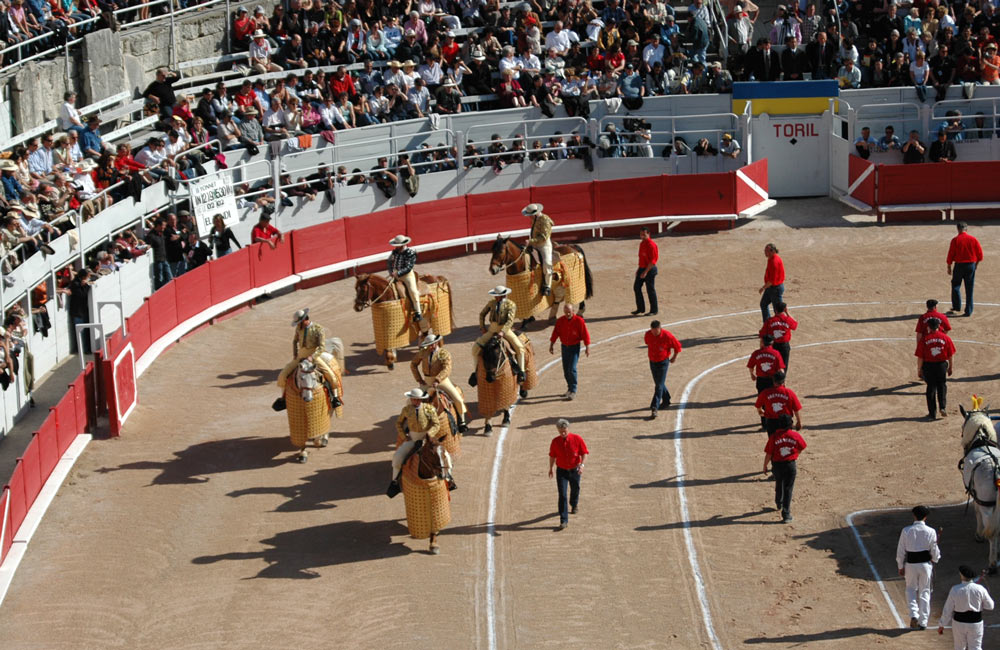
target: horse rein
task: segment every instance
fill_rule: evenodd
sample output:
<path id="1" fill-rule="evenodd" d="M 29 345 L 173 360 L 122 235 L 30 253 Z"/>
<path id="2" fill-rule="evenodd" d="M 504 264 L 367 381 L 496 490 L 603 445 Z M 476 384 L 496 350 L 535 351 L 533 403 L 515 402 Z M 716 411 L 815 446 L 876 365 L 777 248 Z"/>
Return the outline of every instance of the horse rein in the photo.
<path id="1" fill-rule="evenodd" d="M 379 302 L 383 296 L 387 293 L 390 288 L 394 288 L 395 281 L 391 277 L 387 282 L 386 288 L 378 296 L 373 299 L 367 298 L 365 303 L 363 303 L 363 308 L 369 307 L 373 304 Z M 365 281 L 370 287 L 370 278 Z"/>

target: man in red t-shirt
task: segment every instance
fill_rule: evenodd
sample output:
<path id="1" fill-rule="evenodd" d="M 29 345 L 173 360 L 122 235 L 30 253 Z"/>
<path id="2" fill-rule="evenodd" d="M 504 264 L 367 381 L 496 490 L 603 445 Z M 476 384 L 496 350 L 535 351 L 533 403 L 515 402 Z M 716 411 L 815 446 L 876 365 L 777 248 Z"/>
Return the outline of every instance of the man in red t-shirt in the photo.
<path id="1" fill-rule="evenodd" d="M 966 303 L 964 316 L 971 316 L 973 309 L 973 294 L 975 274 L 978 265 L 983 259 L 983 253 L 981 245 L 975 237 L 967 233 L 967 223 L 959 221 L 956 225 L 959 234 L 951 240 L 947 258 L 947 265 L 948 273 L 952 275 L 952 287 L 951 296 L 952 308 L 949 313 L 958 313 L 961 309 L 961 296 L 959 290 L 964 281 Z"/>
<path id="2" fill-rule="evenodd" d="M 794 391 L 784 386 L 785 374 L 782 370 L 773 375 L 774 386 L 761 392 L 758 396 L 755 405 L 759 415 L 765 419 L 765 427 L 770 436 L 778 429 L 780 415 L 789 415 L 795 419 L 795 430 L 801 430 L 801 420 L 800 413 L 802 406 Z"/>
<path id="3" fill-rule="evenodd" d="M 251 243 L 267 243 L 272 249 L 276 248 L 277 242 L 283 241 L 283 234 L 270 224 L 271 216 L 268 214 L 262 214 L 259 219 L 258 224 L 252 229 L 251 238 Z"/>
<path id="4" fill-rule="evenodd" d="M 798 323 L 788 312 L 786 303 L 780 302 L 775 308 L 776 314 L 765 321 L 764 325 L 759 332 L 759 336 L 770 335 L 774 341 L 773 347 L 781 355 L 786 372 L 789 364 L 791 332 L 797 329 Z"/>
<path id="5" fill-rule="evenodd" d="M 662 328 L 660 321 L 655 320 L 651 322 L 651 329 L 645 333 L 644 340 L 648 350 L 649 363 L 654 382 L 654 394 L 650 406 L 652 420 L 657 417 L 658 410 L 668 408 L 671 403 L 671 396 L 665 385 L 666 376 L 671 362 L 675 361 L 682 348 L 681 344 L 673 334 Z"/>
<path id="6" fill-rule="evenodd" d="M 793 518 L 790 512 L 790 508 L 795 480 L 797 473 L 796 461 L 801 451 L 805 449 L 807 445 L 799 432 L 790 428 L 791 418 L 787 415 L 782 415 L 779 419 L 779 427 L 768 439 L 765 448 L 763 471 L 766 475 L 770 461 L 775 482 L 775 506 L 781 513 L 783 523 L 790 523 Z"/>
<path id="7" fill-rule="evenodd" d="M 778 304 L 782 302 L 785 276 L 783 263 L 778 254 L 778 250 L 773 243 L 768 243 L 763 250 L 767 260 L 763 286 L 758 290 L 761 295 L 760 306 L 762 314 L 762 321 L 766 322 L 770 317 L 770 307 L 774 306 L 776 310 Z"/>
<path id="8" fill-rule="evenodd" d="M 915 353 L 918 359 L 917 367 L 918 377 L 926 382 L 926 400 L 929 419 L 936 419 L 938 411 L 942 417 L 946 417 L 947 387 L 947 376 L 951 376 L 953 371 L 953 357 L 956 351 L 953 343 L 949 336 L 940 331 L 940 321 L 934 317 L 927 321 L 928 333 L 918 342 Z"/>
<path id="9" fill-rule="evenodd" d="M 589 451 L 582 437 L 569 431 L 569 421 L 561 417 L 556 424 L 559 434 L 550 442 L 549 461 L 549 479 L 556 475 L 558 492 L 558 508 L 560 519 L 558 530 L 566 529 L 568 523 L 568 515 L 577 513 L 580 489 L 580 482 L 585 460 Z M 568 504 L 567 508 L 567 485 L 569 487 Z M 556 470 L 554 475 L 554 465 Z"/>
<path id="10" fill-rule="evenodd" d="M 642 291 L 644 285 L 649 298 L 650 310 L 647 315 L 656 315 L 658 311 L 658 304 L 655 283 L 657 273 L 658 251 L 658 245 L 651 239 L 649 227 L 641 227 L 640 232 L 640 239 L 638 264 L 633 287 L 635 296 L 636 310 L 632 311 L 631 315 L 641 315 L 645 310 L 645 302 Z"/>
<path id="11" fill-rule="evenodd" d="M 750 355 L 747 364 L 751 380 L 755 381 L 756 389 L 758 395 L 766 389 L 773 387 L 773 377 L 777 372 L 784 370 L 785 366 L 780 354 L 772 347 L 773 341 L 772 337 L 765 334 L 760 337 L 760 347 Z M 760 420 L 761 430 L 766 430 L 765 418 L 761 416 Z"/>
<path id="12" fill-rule="evenodd" d="M 573 305 L 564 302 L 562 318 L 557 319 L 550 338 L 550 354 L 554 353 L 554 345 L 557 338 L 561 344 L 562 366 L 568 390 L 563 396 L 566 400 L 573 400 L 577 390 L 577 364 L 579 359 L 581 342 L 584 346 L 585 355 L 589 357 L 590 337 L 588 329 L 582 316 L 575 314 Z"/>
<path id="13" fill-rule="evenodd" d="M 945 334 L 951 330 L 950 322 L 946 316 L 937 311 L 938 300 L 930 299 L 926 301 L 927 311 L 919 317 L 915 328 L 916 336 L 916 341 L 918 345 L 921 340 L 929 331 L 927 323 L 931 318 L 935 318 L 940 321 L 939 330 Z"/>

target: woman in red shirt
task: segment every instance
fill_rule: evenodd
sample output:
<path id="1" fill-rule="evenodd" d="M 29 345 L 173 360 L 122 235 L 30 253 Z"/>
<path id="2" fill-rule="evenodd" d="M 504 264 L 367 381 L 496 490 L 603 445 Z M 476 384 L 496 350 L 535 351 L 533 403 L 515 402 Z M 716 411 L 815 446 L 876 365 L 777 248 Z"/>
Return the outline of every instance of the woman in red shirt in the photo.
<path id="1" fill-rule="evenodd" d="M 764 253 L 768 261 L 765 272 L 763 286 L 758 290 L 761 295 L 760 305 L 763 323 L 770 318 L 770 307 L 773 305 L 777 314 L 777 305 L 783 301 L 783 297 L 785 274 L 783 263 L 778 254 L 778 250 L 773 243 L 769 243 L 765 246 Z"/>

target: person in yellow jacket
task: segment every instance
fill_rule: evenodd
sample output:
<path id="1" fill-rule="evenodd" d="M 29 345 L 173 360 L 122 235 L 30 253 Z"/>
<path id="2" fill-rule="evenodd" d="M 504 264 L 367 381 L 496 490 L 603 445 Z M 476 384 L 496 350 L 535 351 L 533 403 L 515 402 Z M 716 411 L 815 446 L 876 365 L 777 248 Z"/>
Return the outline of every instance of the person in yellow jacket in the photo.
<path id="1" fill-rule="evenodd" d="M 549 216 L 543 213 L 543 204 L 533 203 L 528 205 L 522 210 L 522 214 L 532 218 L 532 224 L 527 245 L 538 251 L 542 267 L 542 284 L 541 291 L 542 295 L 550 295 L 551 291 L 552 261 L 552 246 L 551 237 L 553 222 Z"/>
<path id="2" fill-rule="evenodd" d="M 440 430 L 438 416 L 434 407 L 427 402 L 429 396 L 422 388 L 415 388 L 404 394 L 409 399 L 397 418 L 396 425 L 397 433 L 407 439 L 397 449 L 392 459 L 392 480 L 387 494 L 391 497 L 399 492 L 399 476 L 403 463 L 419 440 L 423 440 L 425 444 L 434 444 L 439 455 L 445 476 L 451 477 L 452 464 L 450 455 L 439 443 L 439 439 L 443 434 Z"/>
<path id="3" fill-rule="evenodd" d="M 293 358 L 281 371 L 277 382 L 278 386 L 283 389 L 286 380 L 294 371 L 300 360 L 308 358 L 315 364 L 317 369 L 329 383 L 332 389 L 331 406 L 335 408 L 341 405 L 342 386 L 339 377 L 342 371 L 335 357 L 326 351 L 324 328 L 317 323 L 312 322 L 309 316 L 309 309 L 305 308 L 294 313 L 292 324 L 295 328 L 295 333 L 293 339 Z"/>
<path id="4" fill-rule="evenodd" d="M 524 348 L 519 338 L 512 330 L 516 316 L 516 304 L 507 297 L 512 290 L 502 284 L 487 292 L 494 298 L 481 311 L 479 317 L 480 328 L 483 333 L 475 342 L 473 346 L 473 361 L 476 366 L 482 353 L 482 347 L 497 333 L 507 340 L 517 354 L 517 377 L 519 382 L 523 382 L 525 369 Z"/>
<path id="5" fill-rule="evenodd" d="M 425 391 L 429 388 L 442 391 L 447 395 L 455 405 L 458 411 L 458 433 L 465 433 L 467 429 L 467 409 L 461 394 L 450 378 L 452 370 L 452 357 L 449 351 L 443 347 L 443 337 L 437 334 L 429 333 L 420 344 L 420 350 L 411 362 L 411 372 L 418 383 Z"/>

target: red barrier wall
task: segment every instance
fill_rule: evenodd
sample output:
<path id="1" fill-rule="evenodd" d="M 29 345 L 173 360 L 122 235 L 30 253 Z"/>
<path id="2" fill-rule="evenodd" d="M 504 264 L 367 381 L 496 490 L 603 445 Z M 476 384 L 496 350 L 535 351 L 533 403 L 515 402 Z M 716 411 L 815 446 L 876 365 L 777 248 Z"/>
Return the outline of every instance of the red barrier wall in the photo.
<path id="1" fill-rule="evenodd" d="M 210 273 L 211 301 L 213 305 L 221 303 L 252 288 L 252 282 L 248 246 L 208 263 Z M 155 341 L 159 337 L 153 336 L 151 341 Z M 153 316 L 151 311 L 151 321 Z"/>
<path id="2" fill-rule="evenodd" d="M 406 212 L 404 208 L 397 207 L 362 216 L 346 218 L 346 232 L 349 258 L 356 258 L 381 253 L 388 255 L 390 249 L 388 242 L 398 234 L 406 234 Z"/>
<path id="3" fill-rule="evenodd" d="M 209 265 L 205 264 L 197 268 L 190 270 L 174 280 L 176 301 L 176 321 L 175 325 L 185 321 L 212 306 L 211 281 Z M 150 340 L 156 340 L 156 336 Z"/>
<path id="4" fill-rule="evenodd" d="M 287 277 L 293 273 L 292 253 L 293 249 L 294 232 L 285 233 L 285 242 L 279 243 L 274 250 L 268 245 L 261 243 L 248 245 L 254 287 L 261 287 Z"/>
<path id="5" fill-rule="evenodd" d="M 421 203 L 410 204 L 406 205 L 406 234 L 414 239 L 414 243 L 434 242 L 462 238 L 468 236 L 467 209 L 466 196 L 443 199 Z"/>
<path id="6" fill-rule="evenodd" d="M 27 507 L 25 504 L 25 493 L 23 473 L 23 463 L 18 460 L 7 486 L 10 491 L 10 510 L 9 512 L 12 535 L 16 533 L 27 512 Z"/>
<path id="7" fill-rule="evenodd" d="M 146 301 L 149 316 L 150 330 L 150 340 L 155 342 L 178 324 L 177 314 L 176 281 L 171 281 L 152 294 Z"/>
<path id="8" fill-rule="evenodd" d="M 952 193 L 951 201 L 956 203 L 967 202 L 1000 202 L 1000 188 L 995 180 L 1000 174 L 1000 161 L 985 161 L 983 162 L 955 162 L 947 165 Z"/>
<path id="9" fill-rule="evenodd" d="M 530 220 L 521 214 L 521 210 L 531 201 L 530 191 L 526 189 L 515 189 L 507 192 L 496 192 L 470 195 L 466 196 L 468 203 L 468 235 L 475 235 L 496 232 L 504 232 L 529 228 Z"/>
<path id="10" fill-rule="evenodd" d="M 540 203 L 544 205 L 546 213 L 553 219 L 556 224 L 564 224 L 583 223 L 595 220 L 595 182 L 555 186 L 532 187 L 530 191 L 530 199 L 532 203 Z"/>
<path id="11" fill-rule="evenodd" d="M 952 201 L 951 175 L 948 168 L 957 163 L 924 163 L 904 165 L 878 165 L 878 203 L 887 205 L 896 204 L 948 203 Z"/>
<path id="12" fill-rule="evenodd" d="M 60 457 L 58 439 L 58 433 L 54 409 L 52 409 L 40 428 L 35 434 L 39 452 L 39 465 L 41 480 L 43 484 L 49 477 Z"/>
<path id="13" fill-rule="evenodd" d="M 767 159 L 762 159 L 741 168 L 740 171 L 765 191 L 769 191 L 768 180 L 768 163 Z"/>
<path id="14" fill-rule="evenodd" d="M 126 320 L 129 337 L 138 357 L 148 349 L 151 341 L 148 305 L 145 301 L 142 306 L 130 317 Z"/>
<path id="15" fill-rule="evenodd" d="M 297 235 L 292 242 L 293 249 L 292 253 L 294 272 L 299 273 L 346 260 L 348 256 L 346 233 L 346 218 L 305 228 L 297 231 Z"/>
<path id="16" fill-rule="evenodd" d="M 851 192 L 850 196 L 871 206 L 875 205 L 876 172 L 872 172 Z M 857 179 L 869 169 L 875 167 L 874 163 L 870 162 L 852 154 L 849 158 L 849 174 L 848 178 L 849 186 L 853 186 Z"/>
<path id="17" fill-rule="evenodd" d="M 19 460 L 22 466 L 25 503 L 25 507 L 29 509 L 33 504 L 41 488 L 42 483 L 40 467 L 38 442 L 36 437 L 33 437 Z"/>
<path id="18" fill-rule="evenodd" d="M 595 220 L 639 218 L 666 214 L 663 207 L 662 176 L 644 178 L 601 181 L 595 181 Z"/>
<path id="19" fill-rule="evenodd" d="M 54 414 L 56 422 L 57 446 L 57 453 L 59 457 L 63 455 L 78 434 L 85 430 L 86 421 L 78 424 L 75 400 L 75 384 L 70 384 L 67 392 L 56 406 L 50 409 L 50 413 Z"/>
<path id="20" fill-rule="evenodd" d="M 663 210 L 660 214 L 669 215 L 702 214 L 736 214 L 735 172 L 719 173 L 680 175 L 663 175 Z"/>
<path id="21" fill-rule="evenodd" d="M 0 564 L 6 556 L 12 543 L 13 535 L 13 527 L 10 521 L 10 516 L 8 508 L 9 492 L 6 488 L 0 491 L 0 519 L 0 527 L 3 531 L 3 535 L 0 539 Z"/>

